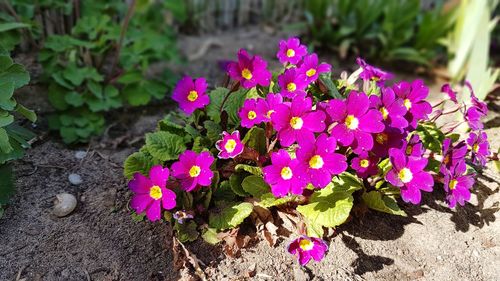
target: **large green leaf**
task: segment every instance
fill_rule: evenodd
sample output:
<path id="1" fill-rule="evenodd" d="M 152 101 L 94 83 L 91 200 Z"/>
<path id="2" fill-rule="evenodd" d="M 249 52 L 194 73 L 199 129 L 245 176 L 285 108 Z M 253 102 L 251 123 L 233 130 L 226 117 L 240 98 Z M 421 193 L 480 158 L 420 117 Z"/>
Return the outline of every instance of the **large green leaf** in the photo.
<path id="1" fill-rule="evenodd" d="M 263 207 L 268 208 L 285 204 L 289 202 L 291 202 L 295 200 L 295 196 L 289 196 L 278 198 L 276 198 L 271 192 L 263 194 L 260 196 L 261 202 L 260 200 L 258 204 Z"/>
<path id="2" fill-rule="evenodd" d="M 311 224 L 328 227 L 335 227 L 345 222 L 349 216 L 351 210 L 353 206 L 353 201 L 352 192 L 360 188 L 354 177 L 349 175 L 343 175 L 330 184 L 326 187 L 313 193 L 307 205 L 298 206 L 297 209 Z"/>
<path id="3" fill-rule="evenodd" d="M 445 137 L 443 132 L 438 128 L 435 123 L 429 122 L 425 122 L 419 124 L 416 130 L 425 147 L 433 152 L 440 153 L 442 149 L 442 143 Z"/>
<path id="4" fill-rule="evenodd" d="M 15 190 L 13 174 L 11 165 L 6 164 L 2 164 L 4 165 L 0 165 L 0 179 L 1 177 L 0 186 L 0 205 L 3 205 L 8 203 L 10 197 L 11 197 Z"/>
<path id="5" fill-rule="evenodd" d="M 8 22 L 6 23 L 1 23 L 0 26 L 0 32 L 3 32 L 15 29 L 25 28 L 29 28 L 30 26 L 29 24 L 16 22 Z"/>
<path id="6" fill-rule="evenodd" d="M 245 145 L 246 146 L 251 148 L 255 150 L 261 154 L 265 154 L 266 152 L 266 143 L 265 130 L 259 127 L 252 127 L 246 134 L 242 141 Z"/>
<path id="7" fill-rule="evenodd" d="M 222 230 L 236 227 L 241 224 L 244 220 L 246 218 L 252 213 L 253 209 L 253 204 L 246 202 L 240 203 L 233 203 L 227 206 L 221 207 L 217 207 L 211 210 L 209 217 L 209 226 L 218 230 Z"/>
<path id="8" fill-rule="evenodd" d="M 11 153 L 13 149 L 9 140 L 9 137 L 5 129 L 4 128 L 0 128 L 0 151 L 5 154 Z"/>
<path id="9" fill-rule="evenodd" d="M 146 135 L 146 146 L 151 155 L 156 158 L 162 161 L 166 161 L 173 160 L 177 159 L 179 155 L 186 150 L 186 146 L 182 137 L 169 133 L 170 132 L 158 131 L 160 132 L 150 133 Z"/>
<path id="10" fill-rule="evenodd" d="M 194 221 L 190 221 L 182 224 L 176 222 L 174 226 L 174 229 L 177 233 L 177 238 L 182 242 L 190 242 L 194 241 L 198 238 L 199 234 L 198 230 L 197 229 L 197 225 Z"/>
<path id="11" fill-rule="evenodd" d="M 250 194 L 254 197 L 259 198 L 264 194 L 269 192 L 271 190 L 270 189 L 269 185 L 265 183 L 262 177 L 260 176 L 259 176 L 252 175 L 245 178 L 244 179 L 242 183 L 242 187 L 246 192 Z"/>
<path id="12" fill-rule="evenodd" d="M 396 200 L 392 197 L 383 194 L 378 191 L 371 191 L 366 193 L 366 192 L 362 195 L 362 199 L 365 204 L 371 209 L 395 215 L 406 216 L 406 213 L 398 207 Z"/>
<path id="13" fill-rule="evenodd" d="M 261 176 L 263 175 L 262 168 L 245 164 L 238 164 L 235 166 L 235 170 L 240 172 L 245 171 L 253 175 L 259 176 L 263 177 Z"/>
<path id="14" fill-rule="evenodd" d="M 244 179 L 248 174 L 244 173 L 233 173 L 229 178 L 229 180 L 230 186 L 234 193 L 240 196 L 245 197 L 250 195 L 249 193 L 245 192 L 245 191 L 242 186 L 242 183 Z"/>
<path id="15" fill-rule="evenodd" d="M 208 94 L 210 98 L 210 103 L 206 108 L 207 114 L 211 120 L 212 120 L 217 123 L 220 123 L 221 119 L 221 109 L 222 103 L 227 94 L 228 94 L 229 90 L 226 88 L 219 87 L 209 92 Z"/>
<path id="16" fill-rule="evenodd" d="M 144 175 L 147 175 L 152 166 L 156 164 L 153 158 L 145 153 L 141 152 L 135 152 L 126 159 L 124 163 L 124 175 L 130 180 L 136 172 L 140 173 Z"/>

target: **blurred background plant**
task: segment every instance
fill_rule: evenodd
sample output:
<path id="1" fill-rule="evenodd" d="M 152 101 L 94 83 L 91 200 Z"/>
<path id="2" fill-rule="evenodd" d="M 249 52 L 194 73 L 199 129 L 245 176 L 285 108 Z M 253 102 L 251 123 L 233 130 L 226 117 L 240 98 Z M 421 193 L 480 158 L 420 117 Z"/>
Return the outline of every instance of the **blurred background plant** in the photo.
<path id="1" fill-rule="evenodd" d="M 125 103 L 131 106 L 145 105 L 153 99 L 161 99 L 177 78 L 167 71 L 156 75 L 149 75 L 148 71 L 152 63 L 162 61 L 179 60 L 172 20 L 179 13 L 183 13 L 182 1 L 164 1 L 142 0 L 123 1 L 119 0 L 105 1 L 92 0 L 82 1 L 50 0 L 38 1 L 14 0 L 3 2 L 3 10 L 1 18 L 8 27 L 3 27 L 8 34 L 7 48 L 12 49 L 18 45 L 20 52 L 27 48 L 36 48 L 40 50 L 38 58 L 43 67 L 42 81 L 48 85 L 50 102 L 58 112 L 49 118 L 49 128 L 58 130 L 65 143 L 86 142 L 91 137 L 101 133 L 106 125 L 104 112 L 122 107 Z"/>
<path id="2" fill-rule="evenodd" d="M 14 96 L 14 91 L 29 83 L 30 78 L 29 74 L 21 64 L 14 63 L 8 52 L 4 49 L 0 47 L 0 218 L 3 212 L 3 207 L 8 201 L 14 190 L 14 186 L 12 172 L 12 168 L 9 162 L 23 157 L 26 149 L 30 147 L 30 142 L 35 136 L 32 132 L 22 126 L 18 117 L 23 116 L 31 122 L 36 122 L 37 117 L 35 113 L 17 102 Z"/>

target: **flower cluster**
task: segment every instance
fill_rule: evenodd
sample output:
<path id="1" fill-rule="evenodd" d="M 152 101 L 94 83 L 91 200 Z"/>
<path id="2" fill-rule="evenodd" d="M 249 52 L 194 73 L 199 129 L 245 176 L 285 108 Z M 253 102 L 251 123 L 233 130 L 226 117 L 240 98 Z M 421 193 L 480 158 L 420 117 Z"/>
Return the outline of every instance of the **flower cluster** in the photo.
<path id="1" fill-rule="evenodd" d="M 487 114 L 486 104 L 477 98 L 467 82 L 464 88 L 470 91 L 470 103 L 460 102 L 460 94 L 449 85 L 442 86 L 442 101 L 433 106 L 427 100 L 429 89 L 422 80 L 390 82 L 395 76 L 358 58 L 359 69 L 348 78 L 349 84 L 332 78 L 330 65 L 320 62 L 317 55 L 309 52 L 297 37 L 280 41 L 277 57 L 284 67 L 272 75 L 265 60 L 244 50 L 238 52 L 237 61 L 229 62 L 226 67 L 228 82 L 226 89 L 208 92 L 205 78 L 184 77 L 174 89 L 172 96 L 186 116 L 163 120 L 155 137 L 147 137 L 145 147 L 131 158 L 129 167 L 154 167 L 135 170 L 128 187 L 135 193 L 130 205 L 138 213 L 144 213 L 152 222 L 161 219 L 162 208 L 172 219 L 178 233 L 189 227 L 179 224 L 195 224 L 193 229 L 205 233 L 204 238 L 214 231 L 223 232 L 240 224 L 246 218 L 260 224 L 266 219 L 250 215 L 254 207 L 277 209 L 303 222 L 293 229 L 299 237 L 289 244 L 288 251 L 297 257 L 300 264 L 305 265 L 312 259 L 320 261 L 329 247 L 322 239 L 324 228 L 334 227 L 346 221 L 351 211 L 336 202 L 360 202 L 374 210 L 405 214 L 397 205 L 398 196 L 406 203 L 421 204 L 424 194 L 443 187 L 448 205 L 452 208 L 469 200 L 474 182 L 473 168 L 485 165 L 490 155 L 488 140 L 480 119 Z M 473 130 L 465 139 L 455 132 L 465 122 Z M 462 120 L 452 123 L 439 121 L 451 114 L 459 114 Z M 181 236 L 189 242 L 193 231 L 192 226 Z M 336 212 L 333 220 L 326 212 Z M 182 120 L 181 124 L 172 123 L 176 118 Z"/>

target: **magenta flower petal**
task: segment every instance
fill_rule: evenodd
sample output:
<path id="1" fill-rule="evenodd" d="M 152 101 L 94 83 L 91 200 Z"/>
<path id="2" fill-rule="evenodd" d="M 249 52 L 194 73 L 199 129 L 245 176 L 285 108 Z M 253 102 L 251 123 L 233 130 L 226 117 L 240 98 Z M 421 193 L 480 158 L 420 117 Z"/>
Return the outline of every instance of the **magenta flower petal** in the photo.
<path id="1" fill-rule="evenodd" d="M 379 86 L 383 85 L 385 81 L 390 80 L 395 76 L 390 73 L 382 70 L 366 63 L 363 59 L 359 58 L 357 58 L 357 64 L 364 70 L 360 73 L 360 77 L 364 80 L 369 80 L 376 81 Z"/>
<path id="2" fill-rule="evenodd" d="M 169 210 L 175 208 L 176 204 L 176 199 L 175 201 L 176 196 L 175 192 L 174 192 L 171 190 L 166 188 L 162 188 L 162 205 L 164 209 Z"/>
<path id="3" fill-rule="evenodd" d="M 467 143 L 471 152 L 471 156 L 474 164 L 482 166 L 486 166 L 487 158 L 490 154 L 489 145 L 486 132 L 479 132 L 477 133 L 471 132 L 467 140 Z"/>
<path id="4" fill-rule="evenodd" d="M 244 48 L 239 50 L 238 55 L 238 62 L 230 62 L 227 67 L 228 75 L 233 79 L 240 82 L 243 88 L 249 89 L 254 87 L 257 85 L 265 86 L 269 86 L 272 74 L 268 71 L 267 66 L 267 62 L 260 57 L 256 56 L 250 57 Z"/>
<path id="5" fill-rule="evenodd" d="M 305 76 L 299 72 L 296 68 L 291 68 L 286 70 L 283 74 L 278 77 L 278 84 L 281 90 L 280 94 L 284 97 L 292 99 L 296 97 L 305 97 L 306 94 L 305 89 L 307 88 L 308 84 Z"/>
<path id="6" fill-rule="evenodd" d="M 244 146 L 240 139 L 240 135 L 238 130 L 236 130 L 230 134 L 226 132 L 222 133 L 223 138 L 216 142 L 215 146 L 219 151 L 218 157 L 222 159 L 226 159 L 233 158 L 237 156 L 243 152 Z"/>
<path id="7" fill-rule="evenodd" d="M 172 172 L 173 176 L 179 180 L 181 184 L 181 188 L 186 191 L 190 191 L 196 188 L 198 185 L 203 186 L 209 186 L 212 182 L 213 172 L 209 169 L 215 159 L 207 151 L 197 154 L 195 151 L 187 150 L 179 156 L 179 161 L 172 164 Z"/>
<path id="8" fill-rule="evenodd" d="M 432 107 L 425 99 L 428 95 L 429 91 L 428 87 L 426 87 L 422 80 L 416 80 L 410 83 L 404 81 L 394 85 L 392 88 L 397 97 L 403 100 L 403 104 L 408 110 L 405 116 L 411 128 L 415 129 L 419 120 L 427 120 L 429 115 L 432 111 Z"/>
<path id="9" fill-rule="evenodd" d="M 146 216 L 149 220 L 153 222 L 161 219 L 161 203 L 159 200 L 154 200 L 146 211 Z"/>
<path id="10" fill-rule="evenodd" d="M 378 172 L 378 158 L 374 156 L 370 156 L 366 151 L 364 151 L 361 153 L 356 157 L 352 159 L 351 163 L 351 167 L 356 171 L 357 175 L 363 178 L 366 178 L 372 175 L 376 175 Z"/>
<path id="11" fill-rule="evenodd" d="M 298 67 L 298 72 L 303 75 L 304 75 L 308 84 L 312 83 L 312 82 L 316 81 L 321 73 L 326 73 L 331 71 L 331 67 L 329 64 L 325 63 L 318 64 L 318 59 L 317 55 L 313 53 L 313 54 L 306 56 Z"/>
<path id="12" fill-rule="evenodd" d="M 128 185 L 131 191 L 135 193 L 145 193 L 149 192 L 149 188 L 152 184 L 150 179 L 139 173 L 135 173 L 132 180 L 128 183 Z"/>
<path id="13" fill-rule="evenodd" d="M 453 90 L 450 84 L 449 83 L 445 83 L 447 84 L 442 85 L 441 89 L 441 93 L 443 93 L 445 94 L 445 98 L 450 100 L 454 102 L 454 103 L 458 103 L 457 96 L 457 92 Z"/>
<path id="14" fill-rule="evenodd" d="M 267 109 L 263 107 L 258 105 L 258 100 L 254 99 L 247 99 L 244 103 L 242 109 L 241 107 L 238 113 L 241 120 L 241 126 L 246 128 L 250 128 L 259 123 L 263 122 L 266 118 L 267 113 Z"/>
<path id="15" fill-rule="evenodd" d="M 279 43 L 279 50 L 277 54 L 277 57 L 281 63 L 286 64 L 284 63 L 296 64 L 300 62 L 303 56 L 307 54 L 307 47 L 300 44 L 300 40 L 296 37 L 292 37 L 287 40 L 281 40 Z"/>
<path id="16" fill-rule="evenodd" d="M 324 240 L 318 238 L 305 236 L 301 236 L 291 242 L 288 246 L 288 252 L 293 255 L 296 256 L 300 265 L 305 266 L 312 258 L 316 261 L 320 261 L 324 258 L 325 254 L 328 249 L 328 246 Z"/>
<path id="17" fill-rule="evenodd" d="M 137 213 L 141 213 L 145 211 L 152 201 L 150 196 L 148 195 L 150 194 L 137 194 L 131 199 L 130 204 L 131 208 L 134 209 Z"/>
<path id="18" fill-rule="evenodd" d="M 179 108 L 189 115 L 192 114 L 195 110 L 199 108 L 203 108 L 208 105 L 210 101 L 209 97 L 206 93 L 207 85 L 205 78 L 199 78 L 195 80 L 188 76 L 186 76 L 180 80 L 174 89 L 172 95 L 172 99 L 179 103 Z"/>
<path id="19" fill-rule="evenodd" d="M 155 165 L 157 166 L 152 167 L 149 173 L 149 176 L 153 185 L 156 185 L 160 187 L 165 187 L 169 177 L 169 172 L 168 168 L 164 168 L 160 165 Z"/>
<path id="20" fill-rule="evenodd" d="M 282 149 L 277 152 L 272 153 L 271 158 L 272 164 L 263 168 L 264 180 L 271 186 L 271 190 L 274 196 L 281 197 L 288 195 L 290 193 L 298 195 L 302 194 L 303 191 L 307 184 L 307 181 L 304 172 L 300 167 L 297 159 L 291 159 L 287 151 Z"/>

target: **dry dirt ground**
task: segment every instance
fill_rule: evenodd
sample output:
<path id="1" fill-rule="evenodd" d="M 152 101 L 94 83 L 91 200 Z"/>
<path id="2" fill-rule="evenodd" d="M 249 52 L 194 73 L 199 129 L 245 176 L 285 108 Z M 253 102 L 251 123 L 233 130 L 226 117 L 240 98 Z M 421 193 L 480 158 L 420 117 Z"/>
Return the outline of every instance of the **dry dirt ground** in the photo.
<path id="1" fill-rule="evenodd" d="M 109 116 L 111 126 L 105 135 L 86 146 L 66 147 L 53 135 L 43 134 L 45 114 L 51 109 L 43 101 L 44 91 L 31 87 L 25 93 L 38 94 L 42 99 L 26 99 L 41 113 L 40 138 L 25 158 L 15 164 L 17 176 L 17 191 L 0 222 L 0 280 L 123 280 L 176 280 L 180 277 L 173 267 L 171 248 L 167 247 L 166 229 L 161 223 L 134 222 L 127 207 L 129 197 L 121 166 L 122 161 L 141 144 L 144 133 L 154 130 L 156 122 L 170 109 L 166 106 L 156 106 L 140 109 L 120 111 Z M 500 280 L 500 267 L 499 176 L 489 168 L 482 175 L 478 175 L 473 200 L 464 207 L 450 211 L 441 200 L 435 201 L 427 194 L 421 206 L 403 205 L 409 216 L 405 218 L 370 211 L 362 218 L 356 218 L 338 230 L 331 240 L 329 253 L 321 263 L 312 263 L 305 268 L 299 267 L 295 259 L 285 251 L 287 240 L 282 238 L 274 249 L 262 242 L 242 251 L 241 257 L 234 259 L 225 257 L 219 248 L 198 242 L 188 246 L 206 265 L 205 271 L 210 280 L 465 280 Z M 216 66 L 219 60 L 233 59 L 238 48 L 245 47 L 270 59 L 274 58 L 275 46 L 281 34 L 270 34 L 256 29 L 237 33 L 224 33 L 214 37 L 189 37 L 180 39 L 180 45 L 185 54 L 194 56 L 195 60 L 180 66 L 171 66 L 178 72 L 207 76 L 215 84 L 222 73 Z M 78 198 L 78 206 L 72 214 L 63 218 L 56 218 L 51 212 L 55 195 L 62 192 L 72 193 Z M 500 143 L 499 114 L 492 112 L 487 123 L 487 131 L 493 148 L 498 149 Z M 78 173 L 84 181 L 79 185 L 71 185 L 67 178 L 70 173 Z M 254 278 L 245 278 L 248 268 L 256 267 Z M 87 151 L 83 160 L 74 156 L 77 151 Z M 209 45 L 201 57 L 197 51 L 205 45 Z M 443 195 L 435 191 L 435 196 L 442 199 Z"/>

